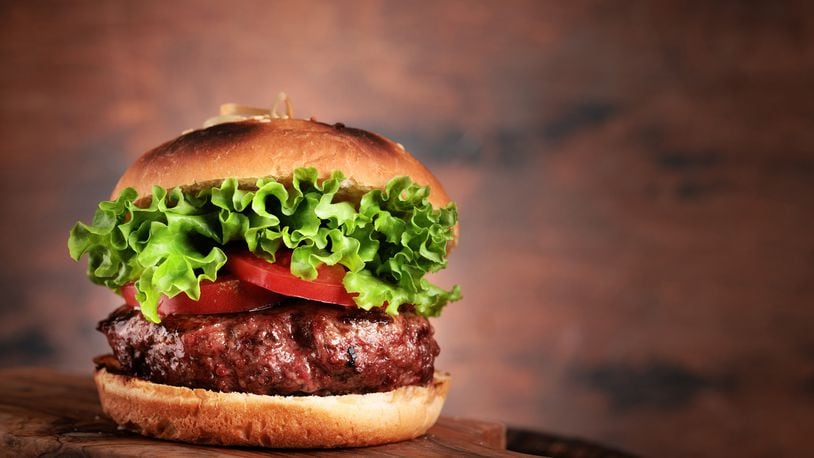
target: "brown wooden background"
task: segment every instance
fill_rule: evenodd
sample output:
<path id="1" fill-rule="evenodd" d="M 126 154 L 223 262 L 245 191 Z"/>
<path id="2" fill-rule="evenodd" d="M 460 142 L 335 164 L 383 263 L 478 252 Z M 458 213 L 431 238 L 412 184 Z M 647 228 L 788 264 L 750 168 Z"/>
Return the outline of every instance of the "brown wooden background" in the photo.
<path id="1" fill-rule="evenodd" d="M 4 2 L 0 3 L 0 207 L 0 366 L 46 365 L 83 373 L 91 369 L 90 357 L 106 349 L 93 325 L 118 303 L 114 295 L 85 281 L 82 267 L 68 260 L 65 245 L 68 229 L 78 219 L 87 220 L 128 163 L 145 149 L 199 124 L 227 100 L 267 106 L 281 89 L 293 96 L 296 114 L 373 129 L 396 138 L 429 164 L 461 206 L 462 242 L 438 282 L 462 284 L 466 300 L 450 306 L 436 325 L 442 349 L 439 365 L 454 372 L 455 384 L 446 413 L 583 436 L 653 456 L 799 456 L 812 450 L 810 435 L 814 420 L 814 9 L 805 2 L 353 2 Z"/>

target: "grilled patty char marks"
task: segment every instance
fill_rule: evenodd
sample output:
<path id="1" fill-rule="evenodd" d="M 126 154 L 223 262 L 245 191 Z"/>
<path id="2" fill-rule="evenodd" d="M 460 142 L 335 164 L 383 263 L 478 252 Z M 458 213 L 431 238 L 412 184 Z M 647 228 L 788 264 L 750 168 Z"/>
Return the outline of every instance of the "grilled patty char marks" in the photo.
<path id="1" fill-rule="evenodd" d="M 120 366 L 119 372 L 158 383 L 227 392 L 288 395 L 329 395 L 389 391 L 401 386 L 429 384 L 433 377 L 434 359 L 439 353 L 432 326 L 426 318 L 406 311 L 394 317 L 377 310 L 369 311 L 328 305 L 305 300 L 296 300 L 264 311 L 216 315 L 176 315 L 165 317 L 160 324 L 149 322 L 137 311 L 124 305 L 98 324 L 98 329 L 106 335 Z"/>

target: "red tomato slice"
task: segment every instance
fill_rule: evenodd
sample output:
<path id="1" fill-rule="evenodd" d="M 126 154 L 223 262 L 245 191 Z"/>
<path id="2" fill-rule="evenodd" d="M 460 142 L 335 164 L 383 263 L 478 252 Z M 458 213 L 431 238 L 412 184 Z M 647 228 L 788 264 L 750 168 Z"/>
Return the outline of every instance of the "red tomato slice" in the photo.
<path id="1" fill-rule="evenodd" d="M 202 281 L 200 299 L 196 301 L 181 293 L 172 298 L 163 297 L 159 300 L 158 311 L 160 317 L 175 314 L 213 314 L 243 312 L 262 308 L 276 303 L 281 300 L 281 296 L 268 290 L 240 280 L 230 275 L 221 275 L 214 282 L 206 280 Z M 136 300 L 136 290 L 133 283 L 129 283 L 121 288 L 121 294 L 128 305 L 135 307 L 140 306 Z"/>
<path id="2" fill-rule="evenodd" d="M 351 294 L 347 292 L 342 282 L 346 271 L 341 265 L 329 266 L 323 265 L 318 268 L 318 278 L 312 281 L 304 280 L 293 275 L 290 271 L 291 252 L 281 250 L 277 252 L 276 263 L 270 263 L 263 259 L 258 257 L 247 251 L 229 252 L 226 267 L 234 275 L 242 280 L 283 295 L 303 298 L 321 302 L 337 304 L 352 307 L 357 306 Z"/>

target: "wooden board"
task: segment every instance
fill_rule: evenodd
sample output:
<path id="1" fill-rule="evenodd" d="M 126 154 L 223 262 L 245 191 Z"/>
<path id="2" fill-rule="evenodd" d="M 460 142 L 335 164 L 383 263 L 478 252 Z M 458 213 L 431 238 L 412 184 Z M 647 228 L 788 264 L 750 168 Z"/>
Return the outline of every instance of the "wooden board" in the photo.
<path id="1" fill-rule="evenodd" d="M 70 375 L 44 369 L 16 369 L 0 371 L 0 449 L 22 456 L 143 456 L 147 451 L 151 455 L 182 456 L 283 456 L 295 453 L 310 456 L 362 455 L 367 456 L 437 456 L 465 455 L 478 456 L 522 456 L 505 450 L 505 428 L 502 424 L 443 416 L 427 435 L 414 440 L 377 447 L 323 451 L 271 451 L 262 449 L 197 446 L 151 439 L 120 429 L 103 414 L 91 376 Z"/>

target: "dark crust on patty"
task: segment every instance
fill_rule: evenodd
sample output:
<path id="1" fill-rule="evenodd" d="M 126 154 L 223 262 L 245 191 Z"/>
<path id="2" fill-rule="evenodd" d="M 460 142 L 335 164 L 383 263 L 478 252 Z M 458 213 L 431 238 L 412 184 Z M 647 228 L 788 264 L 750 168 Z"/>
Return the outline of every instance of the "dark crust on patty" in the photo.
<path id="1" fill-rule="evenodd" d="M 165 317 L 159 325 L 149 322 L 136 310 L 123 306 L 99 323 L 98 329 L 106 335 L 119 366 L 108 369 L 158 383 L 227 392 L 290 395 L 329 395 L 386 391 L 408 385 L 425 385 L 431 382 L 434 370 L 434 358 L 440 353 L 430 323 L 426 318 L 407 312 L 394 317 L 377 310 L 371 312 L 299 300 L 262 311 L 216 315 L 181 315 Z"/>

